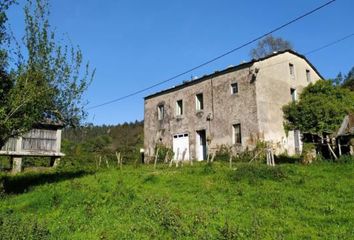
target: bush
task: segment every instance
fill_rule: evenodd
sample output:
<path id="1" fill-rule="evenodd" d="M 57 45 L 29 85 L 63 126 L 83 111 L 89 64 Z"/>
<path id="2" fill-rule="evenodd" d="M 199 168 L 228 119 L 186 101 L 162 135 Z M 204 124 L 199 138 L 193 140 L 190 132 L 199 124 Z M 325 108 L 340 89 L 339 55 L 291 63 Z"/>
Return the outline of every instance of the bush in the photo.
<path id="1" fill-rule="evenodd" d="M 314 161 L 315 161 L 317 156 L 316 155 L 316 146 L 312 143 L 304 143 L 303 146 L 301 157 L 301 162 L 304 164 L 310 164 Z"/>
<path id="2" fill-rule="evenodd" d="M 229 161 L 230 157 L 232 153 L 231 147 L 223 144 L 224 145 L 217 146 L 217 149 L 215 155 L 215 160 L 222 161 Z"/>
<path id="3" fill-rule="evenodd" d="M 164 162 L 167 154 L 168 154 L 170 160 L 173 156 L 173 154 L 174 154 L 172 149 L 162 144 L 160 144 L 156 146 L 155 153 L 159 148 L 158 157 L 157 161 L 160 162 Z"/>
<path id="4" fill-rule="evenodd" d="M 236 162 L 248 162 L 253 161 L 251 162 L 256 162 L 260 163 L 265 162 L 266 158 L 266 152 L 268 143 L 264 141 L 258 140 L 254 149 L 250 150 L 249 148 L 246 148 L 246 150 L 242 152 L 237 154 L 236 158 Z"/>

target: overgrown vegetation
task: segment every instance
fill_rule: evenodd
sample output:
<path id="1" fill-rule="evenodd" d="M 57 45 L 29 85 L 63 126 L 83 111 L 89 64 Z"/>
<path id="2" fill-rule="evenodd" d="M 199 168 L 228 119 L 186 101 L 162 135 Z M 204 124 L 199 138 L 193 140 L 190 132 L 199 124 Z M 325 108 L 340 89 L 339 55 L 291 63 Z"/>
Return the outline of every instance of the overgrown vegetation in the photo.
<path id="1" fill-rule="evenodd" d="M 282 165 L 273 168 L 264 165 L 237 163 L 234 170 L 230 170 L 227 163 L 217 162 L 211 164 L 199 163 L 181 168 L 166 168 L 160 164 L 156 170 L 150 165 L 137 168 L 126 166 L 121 170 L 112 169 L 98 172 L 94 174 L 31 187 L 26 193 L 18 195 L 5 195 L 0 201 L 0 239 L 177 239 L 354 239 L 354 212 L 349 210 L 354 208 L 353 158 L 349 158 L 343 164 L 326 162 L 306 166 L 298 164 Z"/>
<path id="2" fill-rule="evenodd" d="M 21 135 L 29 130 L 36 124 L 45 120 L 60 122 L 68 126 L 77 126 L 86 115 L 84 109 L 85 104 L 82 100 L 82 95 L 87 88 L 95 72 L 90 70 L 89 64 L 83 62 L 83 54 L 79 48 L 59 39 L 54 29 L 49 23 L 49 0 L 26 0 L 24 6 L 24 33 L 20 39 L 15 39 L 7 23 L 7 12 L 10 7 L 14 7 L 16 0 L 1 0 L 0 5 L 0 148 L 4 145 L 9 138 Z"/>
<path id="3" fill-rule="evenodd" d="M 96 167 L 101 156 L 102 160 L 101 165 L 106 165 L 106 159 L 111 166 L 117 162 L 115 153 L 121 153 L 124 164 L 129 163 L 133 163 L 140 160 L 140 154 L 139 150 L 143 147 L 143 122 L 135 121 L 135 122 L 116 125 L 109 125 L 97 126 L 89 125 L 78 129 L 72 128 L 65 129 L 63 132 L 63 137 L 62 150 L 67 156 L 63 158 L 62 165 L 64 167 L 74 167 L 78 168 L 87 167 Z"/>
<path id="4" fill-rule="evenodd" d="M 319 80 L 315 84 L 311 84 L 302 91 L 299 101 L 291 103 L 283 107 L 284 115 L 286 121 L 285 126 L 287 130 L 297 129 L 304 133 L 312 134 L 323 138 L 325 134 L 330 134 L 337 130 L 347 114 L 354 111 L 354 93 L 347 89 L 339 86 L 334 86 L 331 81 Z"/>
<path id="5" fill-rule="evenodd" d="M 232 157 L 232 162 L 253 162 L 262 163 L 266 162 L 266 151 L 270 143 L 268 143 L 264 141 L 258 140 L 256 143 L 255 147 L 251 149 L 247 147 L 244 151 L 235 153 L 232 146 L 226 145 L 222 145 L 218 146 L 216 153 L 216 158 L 220 161 L 230 161 L 230 157 Z"/>

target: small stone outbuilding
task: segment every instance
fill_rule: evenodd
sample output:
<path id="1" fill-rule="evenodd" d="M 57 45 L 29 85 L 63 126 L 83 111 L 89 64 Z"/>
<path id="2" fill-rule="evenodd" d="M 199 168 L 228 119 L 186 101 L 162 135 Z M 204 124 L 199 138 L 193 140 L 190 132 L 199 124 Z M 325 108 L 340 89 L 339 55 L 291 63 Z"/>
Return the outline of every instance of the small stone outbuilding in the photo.
<path id="1" fill-rule="evenodd" d="M 180 85 L 145 97 L 144 114 L 144 145 L 146 157 L 153 156 L 156 146 L 161 144 L 173 149 L 175 159 L 191 159 L 204 160 L 209 153 L 215 151 L 223 145 L 228 146 L 238 152 L 254 148 L 258 141 L 266 141 L 272 143 L 277 153 L 286 152 L 290 155 L 301 152 L 302 145 L 299 131 L 285 132 L 283 125 L 283 116 L 282 107 L 289 102 L 297 100 L 299 93 L 309 84 L 323 78 L 315 67 L 302 55 L 290 50 L 278 52 L 266 57 L 248 62 L 206 75 L 194 80 L 185 82 Z"/>

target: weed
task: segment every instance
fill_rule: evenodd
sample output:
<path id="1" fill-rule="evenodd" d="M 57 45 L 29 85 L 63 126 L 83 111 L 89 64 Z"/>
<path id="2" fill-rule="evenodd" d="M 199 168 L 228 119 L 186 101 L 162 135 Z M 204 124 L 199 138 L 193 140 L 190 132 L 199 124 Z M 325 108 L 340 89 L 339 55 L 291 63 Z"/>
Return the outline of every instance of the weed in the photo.
<path id="1" fill-rule="evenodd" d="M 240 165 L 236 170 L 236 171 L 231 172 L 230 176 L 231 180 L 235 181 L 239 181 L 244 179 L 257 181 L 258 180 L 265 180 L 281 181 L 287 178 L 288 173 L 284 168 L 277 166 L 273 167 L 264 165 L 257 165 L 243 164 L 245 165 Z"/>
<path id="2" fill-rule="evenodd" d="M 213 174 L 216 172 L 213 166 L 213 163 L 207 163 L 207 164 L 203 166 L 202 170 L 202 174 L 206 175 Z"/>
<path id="3" fill-rule="evenodd" d="M 339 157 L 337 161 L 338 163 L 349 164 L 353 164 L 354 162 L 354 156 L 347 155 L 343 155 Z"/>
<path id="4" fill-rule="evenodd" d="M 143 182 L 144 183 L 157 183 L 158 181 L 158 176 L 157 178 L 156 174 L 148 174 L 148 175 L 144 177 Z"/>

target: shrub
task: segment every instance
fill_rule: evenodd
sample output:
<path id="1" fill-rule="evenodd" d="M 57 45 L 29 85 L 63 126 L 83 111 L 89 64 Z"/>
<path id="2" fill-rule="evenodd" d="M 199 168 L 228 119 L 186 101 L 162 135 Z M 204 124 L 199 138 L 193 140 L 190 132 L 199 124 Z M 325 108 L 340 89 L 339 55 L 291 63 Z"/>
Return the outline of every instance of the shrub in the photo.
<path id="1" fill-rule="evenodd" d="M 158 148 L 159 149 L 157 162 L 158 161 L 159 162 L 164 162 L 167 154 L 168 154 L 170 160 L 173 156 L 173 150 L 170 148 L 162 144 L 158 144 L 156 147 L 155 152 L 156 152 Z"/>
<path id="2" fill-rule="evenodd" d="M 224 145 L 217 146 L 217 149 L 215 155 L 215 159 L 219 161 L 229 161 L 230 157 L 230 156 L 232 153 L 231 146 L 226 145 L 222 144 Z"/>
<path id="3" fill-rule="evenodd" d="M 268 143 L 264 141 L 258 140 L 257 139 L 256 146 L 252 149 L 251 150 L 247 147 L 245 151 L 242 152 L 237 154 L 236 159 L 235 157 L 236 162 L 251 162 L 249 161 L 255 162 L 262 163 L 260 162 L 265 162 L 266 158 L 266 151 Z"/>
<path id="4" fill-rule="evenodd" d="M 316 146 L 312 143 L 304 143 L 303 146 L 301 157 L 301 162 L 304 164 L 309 164 L 316 160 Z"/>

